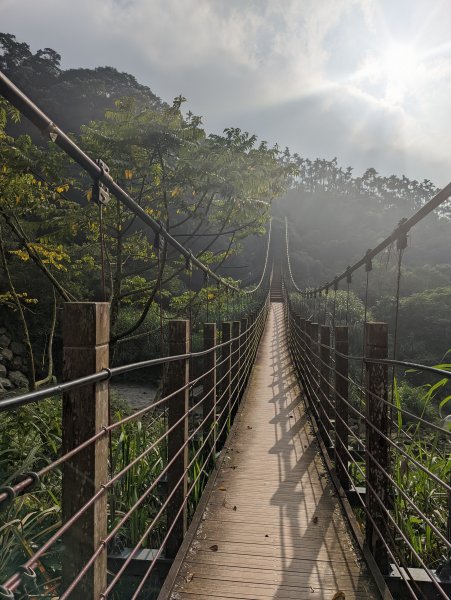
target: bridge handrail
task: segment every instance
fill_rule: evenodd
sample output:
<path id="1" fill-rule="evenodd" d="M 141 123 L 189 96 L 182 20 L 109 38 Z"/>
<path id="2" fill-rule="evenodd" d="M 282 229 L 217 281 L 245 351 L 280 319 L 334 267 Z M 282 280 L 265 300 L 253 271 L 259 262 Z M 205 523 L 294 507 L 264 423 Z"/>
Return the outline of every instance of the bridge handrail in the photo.
<path id="1" fill-rule="evenodd" d="M 365 545 L 361 548 L 374 552 L 374 539 L 379 540 L 376 552 L 373 557 L 388 582 L 390 578 L 386 560 L 390 560 L 398 578 L 403 582 L 411 597 L 417 599 L 418 587 L 412 564 L 406 563 L 393 539 L 403 544 L 424 574 L 420 581 L 428 581 L 431 592 L 444 599 L 449 597 L 449 584 L 446 578 L 446 566 L 442 576 L 438 563 L 431 567 L 422 551 L 414 546 L 395 513 L 392 504 L 397 496 L 409 507 L 409 514 L 416 515 L 424 527 L 428 527 L 446 555 L 451 556 L 450 516 L 448 520 L 448 528 L 431 513 L 432 508 L 425 508 L 403 480 L 397 481 L 392 462 L 396 459 L 430 483 L 430 494 L 440 494 L 451 499 L 451 485 L 444 473 L 433 470 L 427 459 L 409 450 L 409 444 L 416 443 L 409 432 L 399 426 L 396 415 L 403 415 L 413 419 L 412 430 L 414 434 L 418 427 L 427 427 L 446 445 L 451 439 L 451 431 L 405 409 L 388 397 L 388 375 L 374 367 L 402 367 L 410 370 L 423 371 L 449 380 L 451 372 L 444 369 L 412 362 L 375 357 L 366 349 L 367 356 L 354 356 L 336 346 L 337 334 L 329 337 L 330 343 L 323 342 L 332 328 L 322 325 L 319 338 L 319 326 L 296 312 L 284 286 L 284 298 L 291 354 L 308 399 L 308 405 L 316 424 L 318 436 L 324 444 L 323 450 L 334 463 L 342 488 L 340 495 L 352 494 L 353 502 L 364 511 L 367 529 Z M 350 360 L 361 362 L 367 373 L 365 383 L 359 384 L 349 376 L 347 364 Z M 376 414 L 375 409 L 386 415 L 385 425 Z M 339 330 L 345 332 L 347 337 L 348 326 L 340 326 Z M 351 385 L 357 393 L 351 396 Z M 391 457 L 386 464 L 384 456 Z M 375 443 L 379 449 L 373 453 Z M 373 473 L 375 469 L 379 472 L 379 477 Z M 364 426 L 363 438 L 360 424 Z M 372 324 L 377 328 L 384 324 Z M 382 408 L 373 408 L 378 403 Z M 365 483 L 356 483 L 359 478 Z"/>
<path id="2" fill-rule="evenodd" d="M 104 369 L 98 372 L 58 384 L 30 392 L 6 398 L 0 400 L 0 412 L 17 408 L 21 406 L 49 398 L 55 395 L 79 388 L 85 385 L 97 383 L 108 380 L 116 376 L 128 373 L 133 371 L 169 363 L 185 359 L 192 359 L 204 356 L 224 347 L 229 345 L 233 342 L 241 339 L 256 327 L 255 321 L 244 331 L 237 336 L 225 342 L 220 342 L 213 347 L 206 350 L 197 351 L 175 356 L 166 356 Z M 263 309 L 261 307 L 259 315 Z"/>
<path id="3" fill-rule="evenodd" d="M 8 593 L 19 588 L 23 581 L 23 574 L 30 573 L 45 553 L 121 478 L 136 464 L 178 429 L 196 409 L 203 408 L 202 421 L 190 432 L 143 494 L 108 534 L 60 597 L 64 600 L 81 581 L 119 529 L 147 497 L 154 491 L 156 486 L 174 467 L 189 443 L 193 442 L 200 431 L 205 431 L 206 423 L 213 418 L 212 426 L 208 429 L 194 455 L 186 466 L 180 479 L 188 478 L 188 472 L 196 460 L 202 455 L 203 465 L 195 480 L 190 483 L 190 491 L 205 470 L 215 448 L 224 441 L 228 426 L 238 406 L 249 376 L 263 330 L 269 305 L 269 295 L 264 302 L 250 320 L 244 320 L 246 326 L 228 339 L 212 345 L 198 352 L 189 352 L 108 369 L 43 390 L 8 400 L 17 402 L 11 408 L 48 397 L 52 397 L 56 393 L 69 392 L 83 385 L 99 383 L 119 374 L 135 369 L 175 362 L 186 363 L 222 352 L 220 360 L 214 358 L 212 367 L 204 368 L 201 374 L 193 378 L 188 377 L 184 384 L 157 401 L 129 415 L 101 428 L 97 433 L 63 454 L 36 473 L 24 473 L 13 486 L 0 487 L 0 504 L 13 499 L 19 494 L 28 493 L 42 477 L 74 457 L 80 452 L 126 423 L 160 407 L 165 407 L 169 415 L 177 403 L 167 402 L 182 393 L 192 392 L 199 384 L 203 388 L 200 397 L 195 395 L 184 413 L 165 427 L 165 431 L 120 471 L 105 481 L 98 491 L 93 494 L 27 561 L 0 589 Z M 168 526 L 166 535 L 149 566 L 148 574 L 142 579 L 142 585 L 154 567 L 181 512 L 185 511 L 190 494 L 189 490 L 178 512 Z M 159 520 L 179 487 L 177 483 L 168 492 L 168 496 L 149 526 L 143 538 Z M 138 544 L 105 590 L 106 597 L 141 546 Z M 216 396 L 214 404 L 205 412 L 205 402 L 214 391 Z M 220 373 L 210 384 L 208 376 L 214 372 Z M 235 331 L 229 322 L 229 332 Z"/>

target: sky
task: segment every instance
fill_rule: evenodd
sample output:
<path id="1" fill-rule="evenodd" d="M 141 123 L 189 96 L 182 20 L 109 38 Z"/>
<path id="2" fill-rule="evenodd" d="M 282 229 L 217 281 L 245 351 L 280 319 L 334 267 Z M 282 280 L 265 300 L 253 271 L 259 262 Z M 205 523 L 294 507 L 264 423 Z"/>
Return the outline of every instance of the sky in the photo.
<path id="1" fill-rule="evenodd" d="M 396 174 L 419 180 L 430 179 L 440 187 L 451 181 L 451 112 L 450 108 L 451 76 L 451 0 L 0 0 L 0 29 L 30 44 L 32 51 L 49 46 L 61 54 L 63 68 L 108 65 L 132 74 L 166 102 L 180 94 L 187 98 L 186 110 L 202 116 L 206 131 L 220 133 L 225 127 L 237 127 L 256 134 L 258 138 L 309 158 L 337 158 L 340 165 L 353 167 L 357 176 L 370 166 L 384 175 Z"/>

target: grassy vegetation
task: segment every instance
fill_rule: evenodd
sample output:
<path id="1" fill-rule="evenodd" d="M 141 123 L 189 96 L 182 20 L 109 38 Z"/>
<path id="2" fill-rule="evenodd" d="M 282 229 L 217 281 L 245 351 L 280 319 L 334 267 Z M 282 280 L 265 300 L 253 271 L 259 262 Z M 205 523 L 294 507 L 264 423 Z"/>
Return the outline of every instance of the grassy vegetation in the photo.
<path id="1" fill-rule="evenodd" d="M 445 544 L 421 515 L 422 512 L 446 538 L 448 507 L 448 494 L 444 488 L 412 461 L 417 462 L 442 481 L 449 482 L 451 477 L 450 445 L 449 438 L 446 434 L 430 429 L 415 418 L 404 415 L 400 410 L 406 410 L 432 423 L 449 429 L 449 423 L 443 411 L 450 397 L 443 398 L 443 391 L 448 383 L 448 379 L 443 379 L 433 385 L 429 384 L 416 388 L 405 382 L 395 382 L 393 398 L 397 410 L 393 412 L 394 422 L 390 436 L 405 453 L 390 447 L 390 473 L 394 483 L 386 482 L 390 490 L 391 501 L 390 512 L 400 531 L 392 523 L 390 527 L 397 554 L 404 564 L 420 567 L 421 565 L 415 554 L 419 556 L 429 568 L 437 568 L 447 560 L 448 552 Z M 349 470 L 355 486 L 364 486 L 365 461 L 359 461 Z M 359 511 L 358 516 L 363 527 L 365 519 L 363 511 Z M 400 532 L 405 535 L 412 547 L 410 549 Z"/>
<path id="2" fill-rule="evenodd" d="M 61 470 L 55 470 L 48 474 L 32 493 L 18 497 L 0 512 L 0 571 L 3 580 L 14 573 L 61 525 Z M 4 414 L 0 426 L 0 471 L 2 482 L 8 485 L 17 481 L 21 474 L 31 470 L 36 471 L 59 456 L 61 447 L 61 400 L 52 398 Z M 166 439 L 162 441 L 125 473 L 108 495 L 108 531 L 112 530 L 161 473 L 167 462 Z M 164 434 L 167 426 L 165 412 L 156 409 L 148 414 L 124 424 L 113 432 L 110 470 L 111 476 L 119 473 Z M 120 528 L 109 545 L 108 552 L 118 554 L 125 548 L 135 547 L 161 507 L 165 497 L 165 483 L 157 485 L 155 489 L 139 506 Z M 199 435 L 189 446 L 189 459 L 194 461 L 189 473 L 189 486 L 194 485 L 188 504 L 189 518 L 193 515 L 208 479 L 209 471 L 214 463 L 214 456 L 203 465 L 206 453 L 201 450 L 202 439 Z M 61 569 L 61 545 L 58 541 L 39 563 L 37 570 L 39 591 L 49 597 L 57 591 Z M 159 548 L 166 532 L 166 521 L 164 513 L 142 545 L 147 548 Z M 113 419 L 117 421 L 131 413 L 131 408 L 113 396 L 112 407 Z"/>

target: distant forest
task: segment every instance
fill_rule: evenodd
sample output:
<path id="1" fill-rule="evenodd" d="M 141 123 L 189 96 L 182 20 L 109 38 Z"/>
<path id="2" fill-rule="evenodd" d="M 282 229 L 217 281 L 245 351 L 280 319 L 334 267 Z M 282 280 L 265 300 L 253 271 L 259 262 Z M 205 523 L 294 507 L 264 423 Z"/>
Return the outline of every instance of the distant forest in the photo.
<path id="1" fill-rule="evenodd" d="M 409 217 L 439 191 L 430 180 L 413 181 L 403 176 L 383 177 L 370 167 L 362 176 L 353 176 L 351 167 L 342 169 L 335 158 L 330 161 L 318 159 L 312 160 L 296 157 L 299 170 L 291 190 L 281 199 L 274 203 L 274 212 L 284 229 L 285 216 L 288 221 L 291 266 L 298 284 L 307 287 L 325 283 L 362 257 L 368 249 L 373 248 L 393 231 L 401 219 Z M 451 205 L 448 201 L 416 226 L 408 235 L 408 245 L 403 258 L 400 293 L 399 356 L 430 363 L 439 362 L 451 347 L 451 327 L 449 321 L 451 306 L 451 265 L 449 260 L 451 247 Z M 369 281 L 369 308 L 373 319 L 388 322 L 393 332 L 398 253 L 394 245 L 374 262 Z M 362 269 L 353 276 L 351 288 L 362 300 L 365 295 L 365 273 Z"/>
<path id="2" fill-rule="evenodd" d="M 93 69 L 61 69 L 61 56 L 50 47 L 33 53 L 28 44 L 7 33 L 0 34 L 0 68 L 60 126 L 74 135 L 91 155 L 107 161 L 114 176 L 138 201 L 217 271 L 249 285 L 260 278 L 265 241 L 265 231 L 272 207 L 275 229 L 284 234 L 284 221 L 288 218 L 292 268 L 298 284 L 303 287 L 325 282 L 364 254 L 437 192 L 432 181 L 412 181 L 403 176 L 383 177 L 370 167 L 360 176 L 355 176 L 351 167 L 342 168 L 336 158 L 311 160 L 259 141 L 256 136 L 232 127 L 220 135 L 209 134 L 203 130 L 201 117 L 183 111 L 184 98 L 180 96 L 170 103 L 161 99 L 131 75 L 106 66 Z M 42 337 L 39 323 L 52 323 L 51 290 L 56 290 L 58 301 L 66 296 L 88 298 L 99 285 L 99 233 L 95 210 L 89 199 L 90 182 L 46 142 L 25 119 L 19 120 L 4 102 L 2 108 L 2 154 L 5 165 L 0 179 L 2 230 L 5 259 L 22 305 L 36 301 L 46 318 L 27 315 L 36 331 L 31 337 Z M 451 330 L 448 324 L 451 306 L 450 203 L 412 230 L 404 262 L 401 288 L 400 355 L 437 363 L 451 346 Z M 174 256 L 167 256 L 168 288 L 176 300 L 157 296 L 158 267 L 153 244 L 119 208 L 110 208 L 107 217 L 108 290 L 113 309 L 113 324 L 116 337 L 142 331 L 153 314 L 152 301 L 174 308 L 181 305 L 186 284 L 183 267 Z M 396 252 L 394 248 L 375 264 L 370 281 L 370 307 L 373 318 L 393 320 Z M 5 277 L 0 282 L 0 301 L 8 309 L 18 311 Z M 363 276 L 356 275 L 351 288 L 363 297 Z M 39 281 L 32 276 L 37 265 L 43 277 Z M 45 375 L 44 361 L 35 369 Z M 40 218 L 32 217 L 39 206 Z M 195 275 L 194 283 L 200 286 L 201 280 Z"/>

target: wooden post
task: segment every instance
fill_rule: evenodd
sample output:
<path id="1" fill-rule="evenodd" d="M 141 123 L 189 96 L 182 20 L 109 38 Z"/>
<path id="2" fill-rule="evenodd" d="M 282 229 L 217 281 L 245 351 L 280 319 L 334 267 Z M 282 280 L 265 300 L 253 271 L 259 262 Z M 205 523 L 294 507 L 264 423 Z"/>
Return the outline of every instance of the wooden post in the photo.
<path id="1" fill-rule="evenodd" d="M 241 346 L 240 353 L 240 400 L 243 395 L 246 384 L 247 358 L 247 343 L 248 333 L 246 333 L 248 326 L 248 319 L 244 317 L 241 321 L 241 333 L 243 334 L 240 341 Z"/>
<path id="2" fill-rule="evenodd" d="M 448 499 L 447 497 L 448 503 L 447 528 L 447 539 L 451 544 L 451 493 L 449 490 L 448 493 Z M 448 552 L 448 560 L 451 560 L 451 552 Z M 448 481 L 448 482 L 451 486 L 451 476 Z"/>
<path id="3" fill-rule="evenodd" d="M 232 414 L 235 415 L 238 409 L 239 395 L 239 385 L 240 363 L 240 340 L 239 338 L 241 330 L 241 325 L 240 321 L 232 321 L 232 339 L 234 340 L 231 345 L 231 350 L 232 354 L 231 359 L 232 366 L 231 371 L 231 396 Z"/>
<path id="4" fill-rule="evenodd" d="M 216 438 L 217 434 L 216 419 L 216 383 L 217 379 L 216 374 L 216 351 L 211 349 L 216 346 L 217 340 L 216 327 L 216 323 L 205 323 L 203 328 L 204 350 L 211 350 L 204 357 L 204 372 L 206 374 L 203 380 L 203 391 L 204 399 L 202 407 L 203 409 L 203 436 L 204 440 L 208 438 L 208 442 L 205 446 L 205 454 L 208 455 L 212 451 L 213 459 L 216 448 Z"/>
<path id="5" fill-rule="evenodd" d="M 187 470 L 188 462 L 188 445 L 180 452 L 182 446 L 188 438 L 188 429 L 189 389 L 187 388 L 172 396 L 168 401 L 168 429 L 180 421 L 168 435 L 168 463 L 179 453 L 167 472 L 167 489 L 169 494 L 176 489 L 167 505 L 167 528 L 171 527 L 176 522 L 166 542 L 166 558 L 175 558 L 187 529 L 187 508 L 185 500 L 187 494 L 188 478 Z M 169 347 L 169 356 L 188 354 L 190 350 L 189 320 L 171 320 L 168 325 Z M 174 392 L 189 382 L 189 359 L 183 359 L 168 363 L 165 396 Z M 178 517 L 176 516 L 183 504 L 183 509 Z"/>
<path id="6" fill-rule="evenodd" d="M 307 370 L 308 374 L 308 384 L 310 388 L 310 392 L 311 404 L 314 409 L 315 416 L 318 417 L 317 393 L 319 381 L 317 367 L 318 361 L 316 357 L 318 350 L 318 323 L 308 322 L 308 332 L 310 339 L 308 339 L 309 347 L 308 354 L 309 358 L 309 362 Z"/>
<path id="7" fill-rule="evenodd" d="M 248 334 L 247 339 L 247 366 L 246 383 L 249 380 L 252 367 L 252 360 L 253 346 L 256 333 L 256 326 L 254 316 L 252 312 L 248 318 L 248 327 L 251 328 Z"/>
<path id="8" fill-rule="evenodd" d="M 311 327 L 311 321 L 306 320 L 305 325 L 305 331 L 304 346 L 305 350 L 304 367 L 304 375 L 305 389 L 308 400 L 310 410 L 314 411 L 312 412 L 313 416 L 315 413 L 315 409 L 314 398 L 311 389 L 313 383 L 312 376 L 312 350 Z"/>
<path id="9" fill-rule="evenodd" d="M 312 383 L 318 391 L 320 380 L 319 364 L 318 356 L 319 358 L 318 331 L 319 325 L 315 322 L 311 322 L 310 325 L 311 347 L 311 361 Z"/>
<path id="10" fill-rule="evenodd" d="M 387 517 L 384 510 L 388 507 L 389 501 L 387 480 L 384 474 L 372 459 L 377 460 L 381 467 L 388 472 L 389 468 L 389 449 L 388 442 L 372 427 L 367 422 L 366 427 L 366 508 L 384 538 L 388 536 Z M 366 362 L 366 415 L 368 422 L 385 435 L 389 435 L 389 418 L 387 401 L 388 397 L 388 367 L 384 365 Z M 373 359 L 386 359 L 388 354 L 388 328 L 386 323 L 365 323 L 365 357 Z M 367 516 L 366 529 L 366 541 L 383 574 L 387 572 L 389 565 L 388 555 L 385 548 L 371 521 Z"/>
<path id="11" fill-rule="evenodd" d="M 226 343 L 221 349 L 221 376 L 222 382 L 220 387 L 222 399 L 219 407 L 222 414 L 219 424 L 219 431 L 223 431 L 219 434 L 220 445 L 223 446 L 228 434 L 226 423 L 230 413 L 231 401 L 231 343 Z M 222 322 L 222 336 L 221 343 L 230 342 L 231 338 L 231 322 Z"/>
<path id="12" fill-rule="evenodd" d="M 330 327 L 321 325 L 320 328 L 320 344 L 319 352 L 320 358 L 319 362 L 320 374 L 320 405 L 319 410 L 322 423 L 321 431 L 325 445 L 329 448 L 331 444 L 330 435 L 330 431 L 332 427 L 329 421 L 333 419 L 333 409 L 329 404 L 332 400 L 330 384 Z"/>
<path id="13" fill-rule="evenodd" d="M 348 359 L 341 356 L 337 353 L 348 355 L 348 326 L 335 326 L 335 404 L 334 408 L 335 418 L 335 459 L 337 475 L 344 490 L 349 490 L 350 484 L 347 466 L 348 464 L 348 455 L 346 451 L 349 444 L 347 424 L 349 424 L 349 412 L 347 403 L 348 399 Z"/>
<path id="14" fill-rule="evenodd" d="M 252 321 L 254 324 L 253 335 L 251 347 L 250 368 L 251 370 L 255 359 L 257 349 L 260 336 L 260 324 L 257 318 L 257 314 L 255 311 L 252 315 Z"/>
<path id="15" fill-rule="evenodd" d="M 300 318 L 300 353 L 301 369 L 303 374 L 305 371 L 305 364 L 307 347 L 306 344 L 306 324 L 307 322 L 305 318 Z"/>
<path id="16" fill-rule="evenodd" d="M 300 319 L 300 314 L 294 314 L 293 317 L 292 338 L 292 351 L 294 359 L 295 366 L 299 377 L 301 377 L 301 364 L 302 357 L 301 342 Z"/>
<path id="17" fill-rule="evenodd" d="M 305 370 L 306 386 L 309 382 L 309 377 L 311 357 L 311 321 L 306 320 L 305 325 Z"/>
<path id="18" fill-rule="evenodd" d="M 75 303 L 64 303 L 63 322 L 64 363 L 63 374 L 65 381 L 91 374 L 109 367 L 109 303 L 97 302 Z M 108 481 L 108 436 L 105 435 L 68 460 L 63 465 L 62 494 L 62 518 L 64 524 Z M 63 394 L 62 431 L 62 455 L 74 449 L 108 425 L 108 380 L 94 385 L 87 385 Z M 105 493 L 62 535 L 62 545 L 64 549 L 64 559 L 62 563 L 62 590 L 66 589 L 99 546 L 107 533 L 107 494 Z M 98 598 L 107 585 L 107 555 L 105 550 L 99 556 L 78 587 L 77 596 L 81 598 Z"/>

